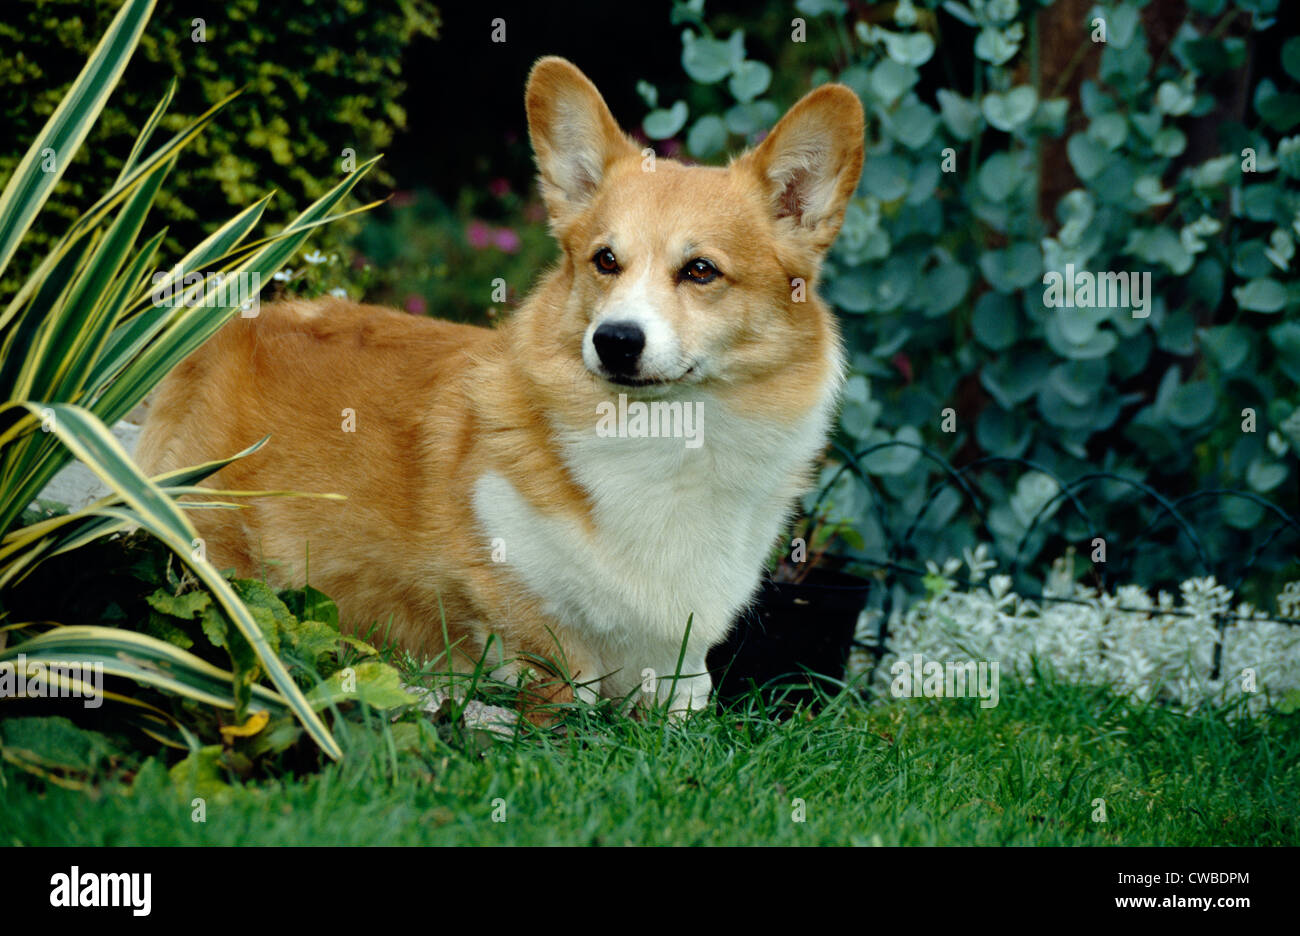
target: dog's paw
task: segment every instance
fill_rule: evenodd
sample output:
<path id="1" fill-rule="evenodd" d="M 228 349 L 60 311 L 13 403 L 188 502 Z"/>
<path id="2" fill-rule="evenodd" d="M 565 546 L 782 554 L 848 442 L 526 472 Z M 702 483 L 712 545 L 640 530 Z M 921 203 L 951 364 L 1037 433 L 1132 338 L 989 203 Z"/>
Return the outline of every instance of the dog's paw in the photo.
<path id="1" fill-rule="evenodd" d="M 660 678 L 658 682 L 657 700 L 666 706 L 669 716 L 675 719 L 684 719 L 694 712 L 699 711 L 707 707 L 712 690 L 712 681 L 701 660 L 698 671 L 692 671 L 683 666 L 683 670 L 694 674 L 680 676 L 675 680 L 670 676 Z"/>

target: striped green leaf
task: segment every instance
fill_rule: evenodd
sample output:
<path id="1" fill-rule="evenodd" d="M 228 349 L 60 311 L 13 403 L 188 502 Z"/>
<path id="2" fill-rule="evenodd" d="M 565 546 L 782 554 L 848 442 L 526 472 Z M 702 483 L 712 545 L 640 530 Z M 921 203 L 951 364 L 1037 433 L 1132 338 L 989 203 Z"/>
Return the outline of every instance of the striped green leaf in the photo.
<path id="1" fill-rule="evenodd" d="M 101 667 L 104 675 L 121 677 L 225 710 L 234 710 L 233 674 L 171 644 L 151 636 L 121 629 L 97 626 L 64 626 L 55 628 L 0 652 L 0 663 L 15 663 L 21 654 L 28 668 L 34 664 L 75 664 L 87 668 Z M 255 685 L 252 692 L 256 707 L 273 712 L 285 712 L 289 708 L 282 697 L 264 687 Z"/>
<path id="2" fill-rule="evenodd" d="M 0 197 L 0 276 L 4 272 L 19 244 L 88 133 L 129 61 L 155 5 L 155 0 L 126 0 L 79 75 L 26 153 Z M 45 172 L 46 154 L 53 153 L 54 171 Z M 0 328 L 6 323 L 0 318 Z"/>
<path id="3" fill-rule="evenodd" d="M 259 661 L 269 678 L 308 733 L 329 756 L 337 759 L 343 754 L 328 729 L 313 710 L 266 640 L 259 627 L 226 580 L 203 558 L 196 556 L 192 544 L 198 536 L 181 509 L 138 469 L 105 426 L 89 412 L 79 407 L 65 404 L 48 404 L 54 415 L 52 430 L 62 442 L 139 516 L 141 525 L 175 552 L 213 596 L 257 654 Z M 41 410 L 40 404 L 21 403 L 35 414 Z"/>

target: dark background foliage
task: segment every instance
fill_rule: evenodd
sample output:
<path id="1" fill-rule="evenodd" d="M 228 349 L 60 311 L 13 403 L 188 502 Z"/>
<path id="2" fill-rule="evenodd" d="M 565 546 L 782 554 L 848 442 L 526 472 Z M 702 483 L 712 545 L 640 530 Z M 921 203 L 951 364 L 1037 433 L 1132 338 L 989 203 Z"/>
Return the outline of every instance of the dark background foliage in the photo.
<path id="1" fill-rule="evenodd" d="M 15 267 L 26 271 L 62 232 L 45 218 L 69 223 L 111 185 L 138 131 L 172 78 L 177 79 L 176 97 L 163 122 L 163 131 L 178 131 L 222 98 L 243 86 L 248 89 L 183 155 L 156 203 L 154 221 L 169 225 L 167 248 L 174 253 L 197 242 L 234 212 L 276 189 L 265 219 L 274 226 L 294 216 L 339 180 L 344 149 L 354 149 L 357 164 L 392 145 L 395 132 L 405 127 L 403 54 L 415 37 L 430 41 L 437 35 L 438 13 L 429 0 L 343 0 L 327 3 L 259 4 L 258 0 L 160 0 L 121 83 L 45 209 L 43 228 L 34 231 Z M 120 6 L 118 0 L 6 0 L 0 13 L 0 120 L 5 128 L 0 154 L 0 178 L 8 178 L 31 140 L 57 106 Z M 381 198 L 395 179 L 381 170 L 363 185 L 363 195 Z M 320 244 L 340 243 L 350 232 L 347 225 L 320 233 Z M 203 42 L 197 41 L 195 20 L 203 20 Z"/>

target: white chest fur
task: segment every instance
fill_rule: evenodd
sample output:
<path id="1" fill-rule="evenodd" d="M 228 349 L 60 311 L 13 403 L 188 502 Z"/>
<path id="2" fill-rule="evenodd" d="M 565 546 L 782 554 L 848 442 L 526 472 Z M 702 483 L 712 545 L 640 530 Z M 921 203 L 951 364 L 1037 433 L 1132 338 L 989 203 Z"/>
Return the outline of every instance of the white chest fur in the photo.
<path id="1" fill-rule="evenodd" d="M 601 435 L 593 430 L 559 434 L 566 463 L 591 500 L 593 533 L 570 519 L 545 515 L 531 504 L 501 474 L 485 473 L 475 484 L 474 507 L 486 534 L 504 544 L 506 564 L 542 602 L 546 611 L 582 636 L 603 669 L 605 694 L 620 695 L 641 681 L 644 669 L 671 673 L 689 617 L 692 622 L 688 663 L 701 667 L 706 650 L 723 639 L 731 622 L 756 589 L 764 561 L 799 490 L 800 472 L 823 445 L 833 405 L 830 387 L 825 400 L 793 425 L 783 427 L 736 416 L 708 397 L 702 400 L 703 430 L 697 447 L 689 447 L 683 438 L 636 438 Z"/>

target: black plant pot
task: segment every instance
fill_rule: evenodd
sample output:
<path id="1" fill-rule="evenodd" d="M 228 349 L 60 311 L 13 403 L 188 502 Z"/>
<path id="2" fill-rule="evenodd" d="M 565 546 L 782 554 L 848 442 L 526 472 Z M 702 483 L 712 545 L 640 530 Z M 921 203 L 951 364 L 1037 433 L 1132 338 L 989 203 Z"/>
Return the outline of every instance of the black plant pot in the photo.
<path id="1" fill-rule="evenodd" d="M 770 703 L 779 700 L 792 705 L 816 700 L 815 684 L 831 694 L 836 691 L 835 682 L 843 680 L 858 618 L 868 598 L 869 582 L 861 578 L 825 568 L 814 568 L 800 584 L 765 581 L 757 601 L 740 615 L 727 641 L 711 649 L 706 662 L 718 688 L 718 700 L 725 705 L 749 696 L 756 685 Z"/>

